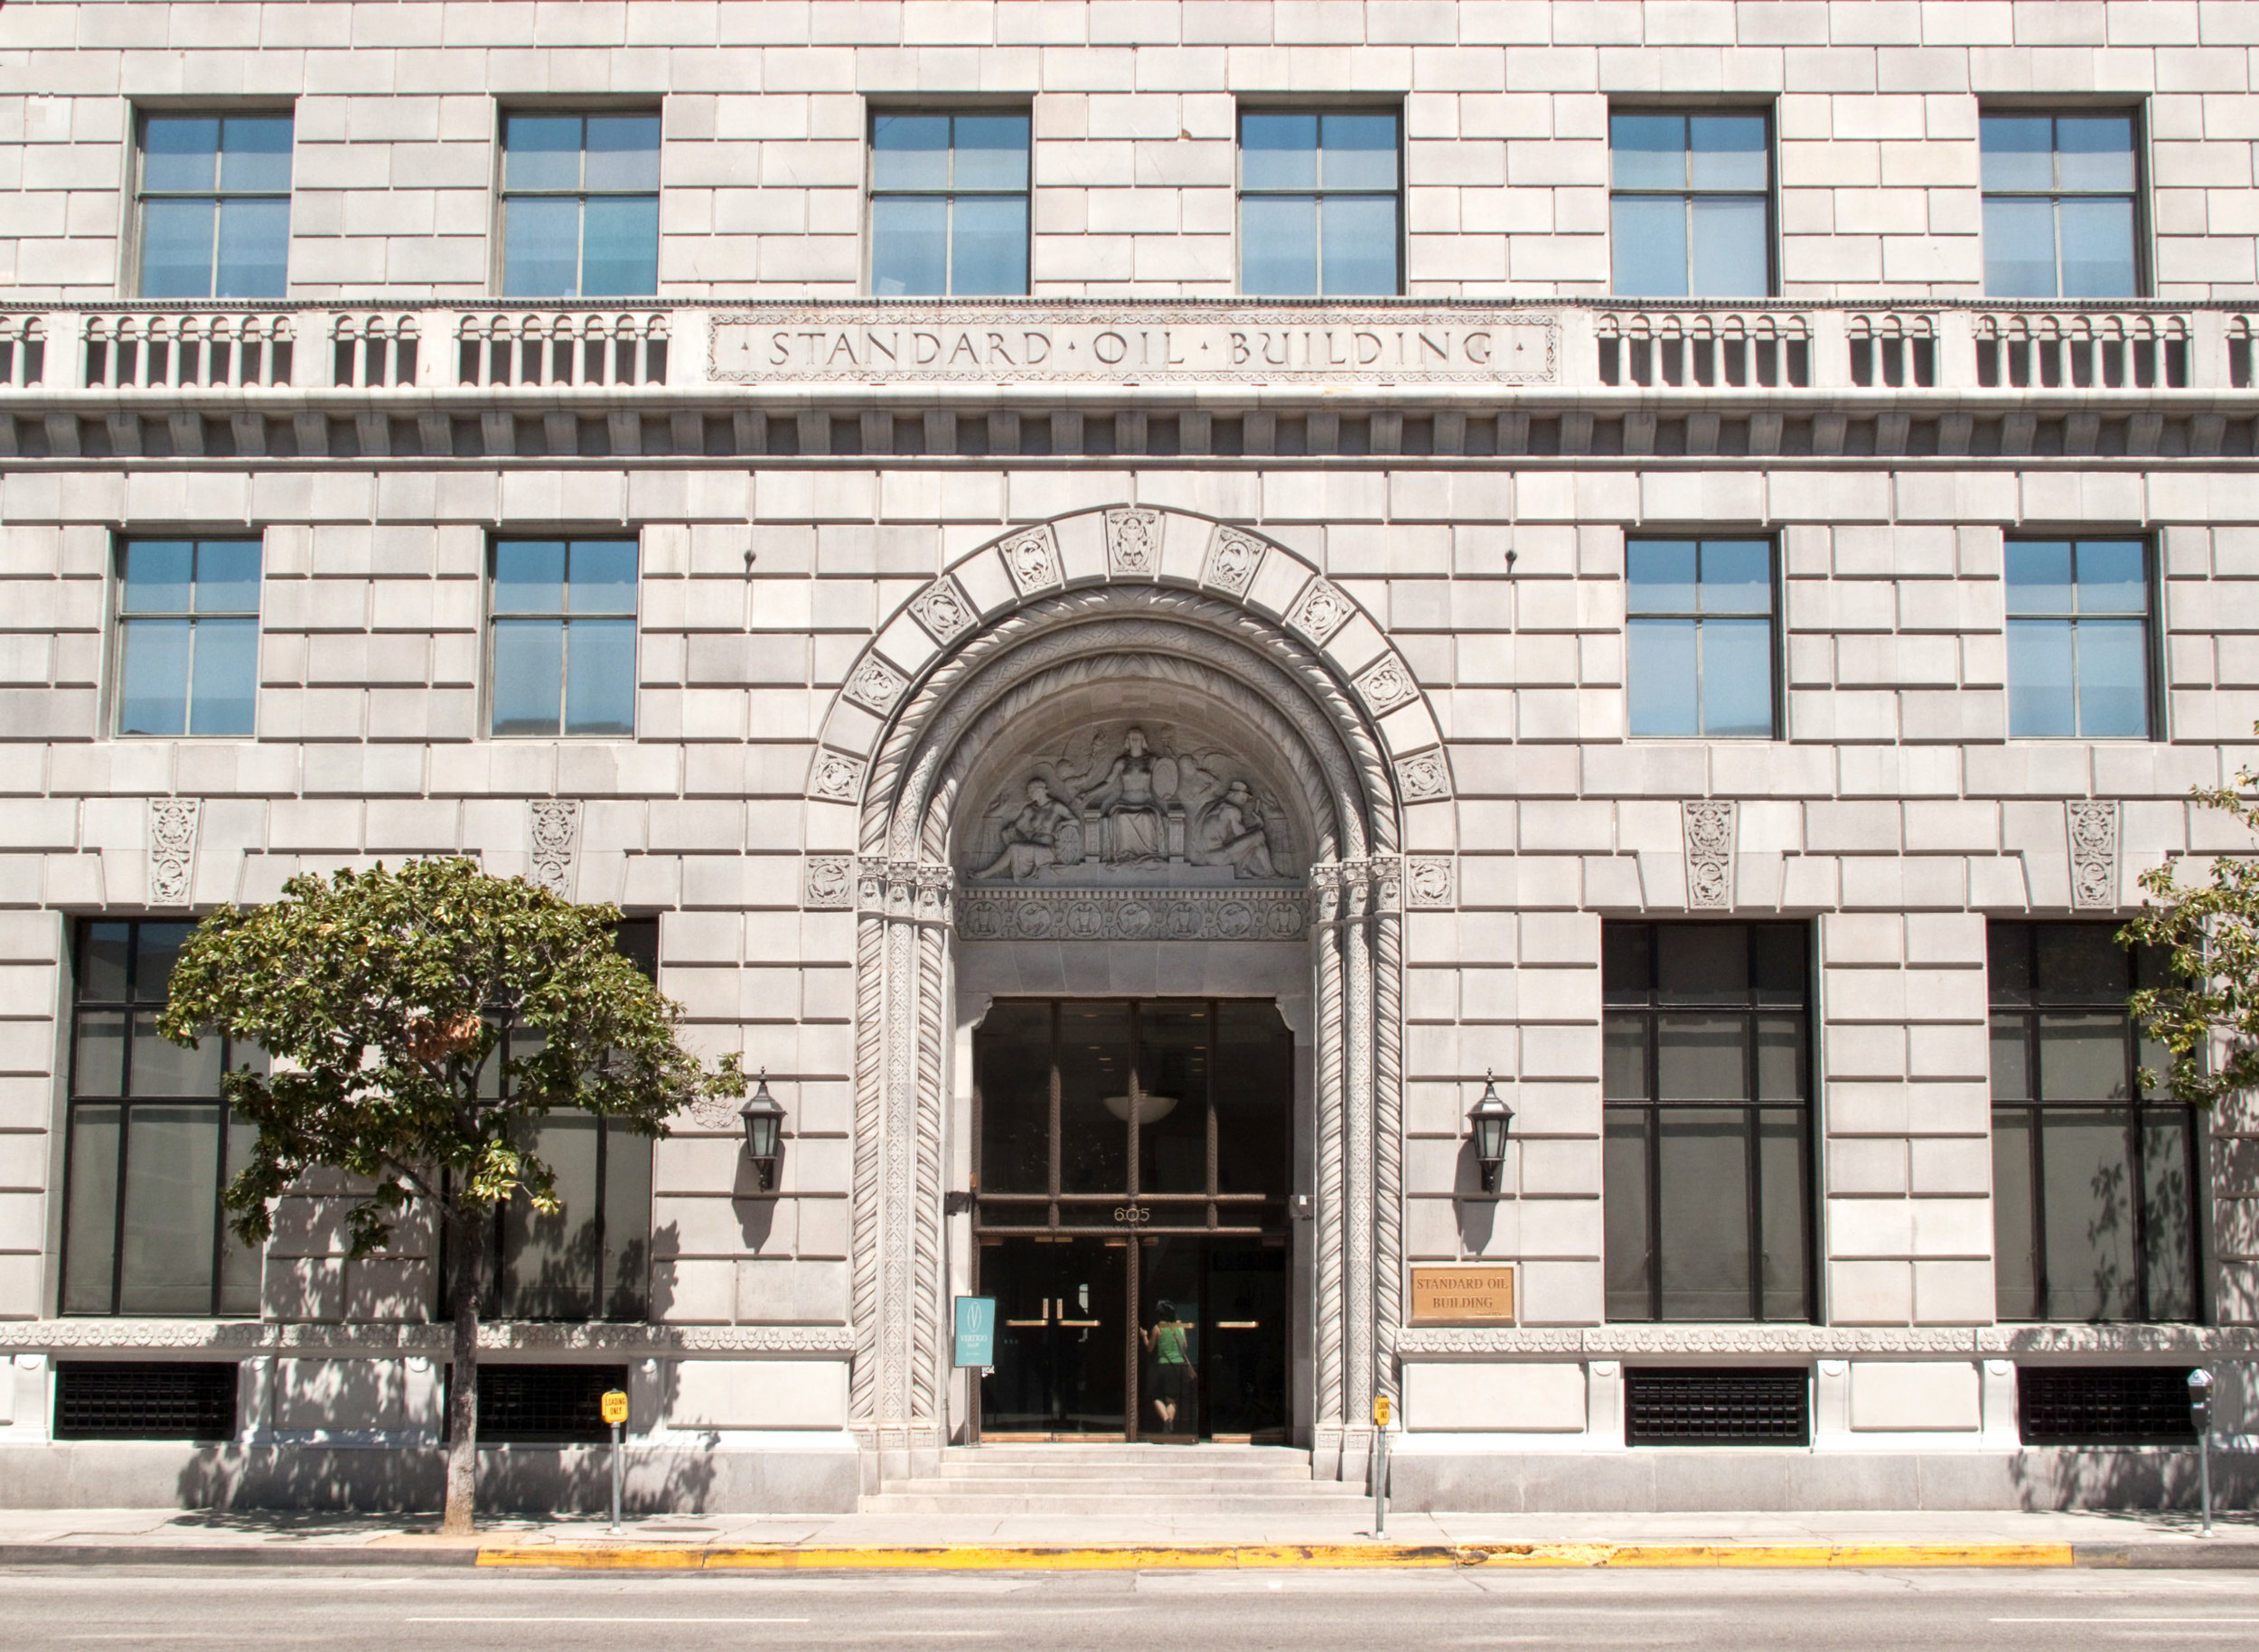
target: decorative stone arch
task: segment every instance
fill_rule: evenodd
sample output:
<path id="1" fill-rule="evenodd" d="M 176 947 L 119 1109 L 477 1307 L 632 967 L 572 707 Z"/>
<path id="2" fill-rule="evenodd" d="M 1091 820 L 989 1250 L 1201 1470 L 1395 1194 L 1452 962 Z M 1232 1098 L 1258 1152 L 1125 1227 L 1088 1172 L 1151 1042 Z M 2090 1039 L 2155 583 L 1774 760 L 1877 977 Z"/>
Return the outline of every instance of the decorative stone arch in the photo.
<path id="1" fill-rule="evenodd" d="M 1407 888 L 1420 906 L 1449 904 L 1457 809 L 1438 724 L 1409 667 L 1369 615 L 1305 558 L 1249 530 L 1182 512 L 1124 507 L 1089 511 L 1015 530 L 964 556 L 905 602 L 853 663 L 826 719 L 806 788 L 807 906 L 857 911 L 851 1421 L 890 1475 L 942 1444 L 946 1360 L 942 1208 L 951 928 L 956 915 L 951 826 L 983 746 L 1055 695 L 1094 683 L 1155 684 L 1219 708 L 1265 739 L 1293 778 L 1311 831 L 1307 913 L 1293 920 L 1311 945 L 1315 993 L 1317 1371 L 1310 1407 L 1320 1464 L 1361 1473 L 1374 1384 L 1392 1383 L 1393 1328 L 1401 1321 L 1401 912 Z"/>

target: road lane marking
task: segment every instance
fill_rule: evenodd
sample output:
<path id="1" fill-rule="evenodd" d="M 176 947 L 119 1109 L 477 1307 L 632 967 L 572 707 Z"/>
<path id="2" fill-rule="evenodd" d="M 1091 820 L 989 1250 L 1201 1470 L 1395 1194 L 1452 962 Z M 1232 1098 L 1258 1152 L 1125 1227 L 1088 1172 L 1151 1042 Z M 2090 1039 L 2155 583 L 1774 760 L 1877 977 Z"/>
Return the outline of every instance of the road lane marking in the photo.
<path id="1" fill-rule="evenodd" d="M 808 1623 L 810 1619 L 801 1618 L 683 1616 L 612 1616 L 544 1614 L 501 1615 L 501 1614 L 412 1616 L 404 1620 L 414 1624 L 554 1623 L 745 1625 Z"/>
<path id="2" fill-rule="evenodd" d="M 2066 1625 L 2102 1626 L 2124 1625 L 2259 1625 L 2259 1617 L 2178 1616 L 2143 1616 L 2140 1617 L 1996 1617 L 1989 1620 L 1995 1624 Z"/>

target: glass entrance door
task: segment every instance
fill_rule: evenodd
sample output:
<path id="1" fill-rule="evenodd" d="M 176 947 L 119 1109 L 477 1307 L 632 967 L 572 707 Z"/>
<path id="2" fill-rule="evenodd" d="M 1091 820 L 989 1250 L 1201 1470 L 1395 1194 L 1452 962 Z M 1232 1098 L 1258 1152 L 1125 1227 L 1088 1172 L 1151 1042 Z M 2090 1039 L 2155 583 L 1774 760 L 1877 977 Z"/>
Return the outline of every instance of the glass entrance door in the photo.
<path id="1" fill-rule="evenodd" d="M 1004 1000 L 994 1006 L 976 1038 L 976 1228 L 980 1291 L 998 1299 L 997 1366 L 982 1383 L 980 1425 L 984 1436 L 1283 1439 L 1287 1424 L 1287 1183 L 1293 1072 L 1291 1038 L 1273 1003 L 1160 998 L 1142 1000 Z"/>

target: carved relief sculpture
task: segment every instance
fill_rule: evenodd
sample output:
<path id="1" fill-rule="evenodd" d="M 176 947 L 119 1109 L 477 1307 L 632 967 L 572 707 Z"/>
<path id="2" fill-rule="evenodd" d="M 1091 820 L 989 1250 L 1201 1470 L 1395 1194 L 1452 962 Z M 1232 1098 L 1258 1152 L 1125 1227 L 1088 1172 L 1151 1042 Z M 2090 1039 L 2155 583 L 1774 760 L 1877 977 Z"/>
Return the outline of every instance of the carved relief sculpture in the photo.
<path id="1" fill-rule="evenodd" d="M 1082 859 L 1082 823 L 1075 811 L 1053 797 L 1047 783 L 1039 778 L 1027 783 L 1027 803 L 1003 830 L 1003 847 L 996 860 L 972 876 L 982 879 L 1008 878 L 1016 882 L 1027 882 L 1053 865 L 1073 865 Z"/>
<path id="2" fill-rule="evenodd" d="M 1168 859 L 1167 823 L 1156 792 L 1157 778 L 1165 782 L 1167 792 L 1175 792 L 1176 766 L 1174 759 L 1161 758 L 1162 770 L 1150 755 L 1148 738 L 1141 727 L 1129 729 L 1122 753 L 1115 758 L 1104 780 L 1078 797 L 1078 806 L 1095 811 L 1104 826 L 1101 859 L 1110 865 L 1148 865 Z"/>
<path id="3" fill-rule="evenodd" d="M 2073 801 L 2067 806 L 2067 830 L 2072 871 L 2072 906 L 2078 910 L 2114 910 L 2118 903 L 2118 806 L 2114 801 Z"/>
<path id="4" fill-rule="evenodd" d="M 150 801 L 148 821 L 148 903 L 152 907 L 183 906 L 191 904 L 193 867 L 201 817 L 200 799 L 158 798 Z"/>
<path id="5" fill-rule="evenodd" d="M 531 848 L 530 880 L 568 901 L 574 898 L 574 870 L 578 842 L 580 805 L 576 800 L 535 799 L 530 803 L 530 834 Z"/>
<path id="6" fill-rule="evenodd" d="M 1737 804 L 1731 801 L 1702 800 L 1684 803 L 1683 812 L 1688 906 L 1694 910 L 1729 910 L 1734 905 L 1734 884 Z"/>
<path id="7" fill-rule="evenodd" d="M 1109 510 L 1105 515 L 1110 572 L 1118 578 L 1151 578 L 1159 568 L 1160 512 L 1156 510 L 1124 509 Z"/>

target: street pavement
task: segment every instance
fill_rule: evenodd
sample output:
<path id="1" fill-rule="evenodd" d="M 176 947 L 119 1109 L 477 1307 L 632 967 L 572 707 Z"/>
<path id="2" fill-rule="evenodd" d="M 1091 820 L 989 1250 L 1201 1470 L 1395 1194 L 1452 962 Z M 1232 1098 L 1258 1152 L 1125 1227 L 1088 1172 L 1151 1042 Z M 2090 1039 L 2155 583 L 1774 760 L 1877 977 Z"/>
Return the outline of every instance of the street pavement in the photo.
<path id="1" fill-rule="evenodd" d="M 1612 1646 L 1763 1648 L 1976 1648 L 2005 1652 L 2259 1645 L 2259 1575 L 2251 1572 L 1886 1571 L 1761 1572 L 1180 1572 L 803 1576 L 707 1573 L 610 1575 L 546 1572 L 14 1567 L 0 1570 L 0 1617 L 11 1645 L 191 1647 L 217 1642 L 252 1649 L 315 1645 L 342 1652 L 397 1652 L 404 1646 L 578 1652 L 582 1648 L 762 1648 L 764 1652 L 934 1647 L 1079 1652 L 1242 1652 Z"/>

